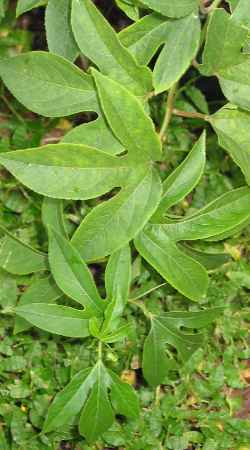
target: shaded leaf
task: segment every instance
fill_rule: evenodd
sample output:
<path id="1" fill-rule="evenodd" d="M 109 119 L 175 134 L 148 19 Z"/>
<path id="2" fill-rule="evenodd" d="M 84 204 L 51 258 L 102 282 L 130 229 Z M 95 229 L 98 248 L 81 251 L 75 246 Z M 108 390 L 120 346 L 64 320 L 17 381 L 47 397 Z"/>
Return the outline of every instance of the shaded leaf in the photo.
<path id="1" fill-rule="evenodd" d="M 56 284 L 51 276 L 40 279 L 33 282 L 21 296 L 19 301 L 18 306 L 27 305 L 35 303 L 47 303 L 51 304 L 56 302 L 62 295 L 62 291 L 60 291 Z M 30 328 L 31 324 L 24 319 L 20 317 L 16 317 L 15 321 L 14 332 L 16 334 L 24 331 Z"/>
<path id="2" fill-rule="evenodd" d="M 40 6 L 44 5 L 46 2 L 46 0 L 18 0 L 17 3 L 16 13 L 16 17 L 18 17 L 22 14 Z"/>
<path id="3" fill-rule="evenodd" d="M 21 241 L 1 227 L 1 228 L 6 234 L 1 244 L 0 249 L 0 267 L 1 267 L 8 272 L 18 275 L 25 275 L 30 273 L 48 270 L 47 254 L 46 255 L 37 251 L 25 243 Z"/>

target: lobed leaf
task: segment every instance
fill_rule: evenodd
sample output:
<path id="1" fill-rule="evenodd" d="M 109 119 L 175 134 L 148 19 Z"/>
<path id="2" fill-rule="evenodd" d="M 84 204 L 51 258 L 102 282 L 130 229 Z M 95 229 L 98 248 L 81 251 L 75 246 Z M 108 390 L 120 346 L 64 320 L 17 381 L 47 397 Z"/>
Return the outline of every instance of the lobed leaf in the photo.
<path id="1" fill-rule="evenodd" d="M 20 181 L 31 189 L 43 195 L 55 198 L 74 199 L 88 199 L 97 197 L 109 191 L 115 187 L 121 186 L 126 178 L 134 169 L 126 158 L 117 158 L 93 148 L 82 145 L 61 143 L 56 145 L 52 144 L 42 147 L 3 153 L 0 156 L 0 162 Z"/>
<path id="2" fill-rule="evenodd" d="M 206 270 L 195 260 L 182 252 L 170 238 L 161 225 L 149 225 L 135 238 L 135 245 L 138 251 L 145 260 L 157 270 L 157 271 L 164 279 L 185 296 L 194 301 L 200 301 L 206 294 L 208 283 L 208 278 Z"/>
<path id="3" fill-rule="evenodd" d="M 233 21 L 231 16 L 223 9 L 215 9 L 209 18 L 209 22 L 206 41 L 202 59 L 202 64 L 200 67 L 200 71 L 206 76 L 217 74 L 222 70 L 239 63 L 242 59 L 241 51 L 248 34 L 246 30 L 241 26 Z"/>
<path id="4" fill-rule="evenodd" d="M 112 253 L 126 244 L 135 237 L 135 236 L 146 224 L 155 211 L 159 203 L 161 195 L 161 183 L 158 174 L 150 168 L 148 170 L 138 173 L 136 177 L 132 178 L 126 187 L 114 197 L 104 202 L 96 207 L 85 217 L 73 236 L 72 243 L 79 251 L 85 261 L 93 261 L 104 257 Z"/>
<path id="5" fill-rule="evenodd" d="M 199 47 L 201 26 L 200 25 L 200 20 L 196 13 L 178 20 L 169 22 L 166 31 L 166 42 L 158 58 L 153 71 L 153 86 L 154 84 L 156 94 L 166 91 L 178 81 L 186 71 L 195 57 Z"/>

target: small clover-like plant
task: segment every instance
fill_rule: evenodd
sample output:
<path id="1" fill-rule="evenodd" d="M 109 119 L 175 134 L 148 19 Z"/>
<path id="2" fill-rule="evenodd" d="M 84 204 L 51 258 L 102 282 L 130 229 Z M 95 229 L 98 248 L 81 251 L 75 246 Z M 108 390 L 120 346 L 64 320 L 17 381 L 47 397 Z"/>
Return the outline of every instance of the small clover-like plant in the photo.
<path id="1" fill-rule="evenodd" d="M 222 240 L 244 227 L 250 220 L 250 188 L 246 185 L 229 191 L 191 215 L 178 217 L 172 214 L 170 210 L 194 190 L 203 175 L 206 159 L 206 132 L 200 133 L 193 147 L 180 165 L 162 182 L 158 163 L 164 160 L 168 127 L 173 114 L 204 120 L 205 127 L 211 125 L 218 135 L 220 142 L 243 172 L 247 183 L 250 179 L 249 154 L 250 64 L 246 46 L 250 27 L 249 13 L 243 0 L 230 3 L 230 13 L 218 8 L 218 0 L 209 6 L 197 0 L 145 0 L 141 2 L 117 0 L 117 5 L 136 22 L 117 34 L 91 0 L 65 0 L 61 3 L 49 0 L 46 10 L 46 28 L 49 52 L 29 52 L 0 62 L 0 74 L 7 87 L 22 104 L 34 112 L 49 117 L 62 117 L 86 111 L 97 113 L 97 119 L 73 128 L 58 144 L 0 153 L 0 163 L 24 185 L 45 197 L 42 210 L 42 218 L 49 235 L 48 255 L 36 251 L 7 232 L 1 247 L 0 266 L 12 274 L 46 273 L 46 277 L 36 280 L 21 297 L 16 310 L 15 332 L 21 332 L 33 325 L 49 332 L 72 338 L 93 339 L 98 350 L 95 365 L 76 374 L 68 385 L 53 401 L 44 424 L 44 432 L 49 432 L 71 423 L 78 416 L 80 433 L 91 443 L 112 425 L 116 414 L 134 419 L 139 413 L 138 399 L 132 387 L 122 381 L 108 366 L 103 349 L 134 334 L 134 324 L 126 319 L 130 302 L 140 307 L 151 327 L 145 340 L 142 361 L 144 377 L 153 387 L 164 382 L 175 358 L 166 351 L 173 346 L 184 362 L 203 344 L 203 334 L 195 331 L 208 325 L 221 314 L 222 308 L 194 311 L 168 311 L 155 314 L 147 310 L 142 302 L 130 301 L 132 246 L 163 279 L 189 300 L 198 303 L 206 297 L 209 279 L 208 271 L 228 261 L 225 254 L 207 254 L 192 247 L 192 241 Z M 175 110 L 174 104 L 178 91 L 178 83 L 192 63 L 203 76 L 216 75 L 227 99 L 231 102 L 214 114 Z M 63 200 L 88 200 L 99 198 L 98 204 L 89 211 L 72 236 L 68 236 L 63 222 Z M 169 90 L 165 118 L 161 129 L 158 133 L 150 115 L 148 98 Z M 87 263 L 107 261 L 105 272 L 106 299 L 101 297 Z M 88 74 L 72 63 L 80 53 L 91 62 Z M 18 15 L 44 2 L 18 0 Z M 201 64 L 195 59 L 205 42 Z M 222 36 L 219 51 L 215 51 L 219 32 Z M 149 12 L 140 19 L 140 8 Z M 209 19 L 203 26 L 205 15 Z"/>

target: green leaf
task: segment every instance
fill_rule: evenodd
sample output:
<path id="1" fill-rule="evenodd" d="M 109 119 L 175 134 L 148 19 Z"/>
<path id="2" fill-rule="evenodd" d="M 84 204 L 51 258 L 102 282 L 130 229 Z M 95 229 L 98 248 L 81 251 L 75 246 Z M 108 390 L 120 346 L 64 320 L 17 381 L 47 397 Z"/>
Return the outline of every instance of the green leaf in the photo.
<path id="1" fill-rule="evenodd" d="M 182 331 L 181 327 L 198 329 L 206 327 L 222 314 L 224 308 L 214 308 L 214 309 L 196 312 L 184 312 L 186 311 L 164 313 L 151 317 L 151 329 L 149 335 L 146 339 L 144 346 L 143 363 L 143 369 L 144 375 L 148 382 L 154 386 L 163 383 L 168 371 L 169 363 L 165 353 L 165 344 L 168 344 L 176 348 L 183 361 L 188 360 L 193 353 L 203 344 L 203 334 L 187 334 Z"/>
<path id="2" fill-rule="evenodd" d="M 150 332 L 145 340 L 143 350 L 142 368 L 144 377 L 148 383 L 152 386 L 156 386 L 163 383 L 164 379 L 169 371 L 171 367 L 171 360 L 167 357 L 165 349 L 164 341 L 162 342 L 159 331 L 152 320 Z"/>
<path id="3" fill-rule="evenodd" d="M 185 16 L 193 12 L 197 13 L 199 1 L 197 0 L 143 0 L 142 3 L 149 8 L 158 12 L 166 16 L 176 18 Z"/>
<path id="4" fill-rule="evenodd" d="M 207 33 L 207 37 L 203 54 L 202 64 L 200 67 L 200 71 L 206 76 L 217 74 L 221 70 L 236 64 L 241 61 L 242 57 L 241 51 L 248 34 L 246 30 L 232 20 L 232 17 L 223 9 L 217 9 L 210 15 L 209 22 Z"/>
<path id="5" fill-rule="evenodd" d="M 245 222 L 250 216 L 249 204 L 250 200 L 250 188 L 244 187 L 227 192 L 212 202 L 202 209 L 196 214 L 180 222 L 163 225 L 154 225 L 154 233 L 164 233 L 172 239 L 177 241 L 182 240 L 192 240 L 208 238 L 228 231 Z"/>
<path id="6" fill-rule="evenodd" d="M 65 135 L 61 141 L 63 143 L 81 144 L 84 145 L 94 147 L 99 150 L 103 151 L 112 155 L 116 155 L 120 153 L 124 152 L 124 148 L 117 138 L 116 139 L 105 120 L 101 117 L 98 117 L 96 120 L 86 123 L 80 125 L 74 128 Z"/>
<path id="7" fill-rule="evenodd" d="M 43 195 L 55 198 L 74 199 L 88 199 L 97 197 L 109 191 L 113 188 L 122 185 L 124 181 L 134 169 L 126 158 L 117 158 L 93 148 L 82 145 L 61 143 L 56 145 L 52 144 L 41 147 L 11 152 L 1 153 L 0 158 L 0 162 L 20 181 L 31 189 Z"/>
<path id="8" fill-rule="evenodd" d="M 89 324 L 89 314 L 81 310 L 78 310 L 70 307 L 52 304 L 36 303 L 32 303 L 30 304 L 18 306 L 15 311 L 17 315 L 23 318 L 35 326 L 51 333 L 57 334 L 68 337 L 83 338 L 89 335 L 88 322 Z"/>
<path id="9" fill-rule="evenodd" d="M 6 234 L 0 246 L 0 267 L 1 267 L 8 272 L 18 275 L 25 275 L 30 273 L 48 270 L 47 255 L 46 255 L 35 250 L 31 247 L 23 242 L 19 240 L 4 229 L 0 227 Z"/>
<path id="10" fill-rule="evenodd" d="M 14 277 L 5 271 L 1 269 L 0 270 L 0 304 L 2 308 L 10 308 L 16 305 L 17 297 L 18 294 L 17 283 Z"/>
<path id="11" fill-rule="evenodd" d="M 237 3 L 237 4 L 234 9 L 232 16 L 232 20 L 236 22 L 236 23 L 245 27 L 250 28 L 249 6 L 249 4 L 248 0 L 239 0 Z"/>
<path id="12" fill-rule="evenodd" d="M 67 295 L 86 308 L 95 315 L 98 316 L 102 315 L 105 304 L 100 297 L 91 273 L 76 249 L 72 246 L 70 242 L 51 228 L 49 230 L 49 261 L 52 273 L 55 280 L 60 289 Z"/>
<path id="13" fill-rule="evenodd" d="M 46 0 L 18 0 L 17 4 L 16 13 L 16 17 L 19 17 L 20 15 L 33 9 L 43 5 L 46 4 Z"/>
<path id="14" fill-rule="evenodd" d="M 51 304 L 56 302 L 62 295 L 62 293 L 57 286 L 51 276 L 45 278 L 39 279 L 33 282 L 28 288 L 21 296 L 19 301 L 18 306 L 27 305 L 35 303 L 47 303 Z M 14 333 L 16 334 L 25 331 L 31 327 L 31 324 L 24 319 L 20 317 L 16 317 L 15 322 Z"/>
<path id="15" fill-rule="evenodd" d="M 132 54 L 136 59 L 139 64 L 147 65 L 150 61 L 160 46 L 165 43 L 168 35 L 168 31 L 169 21 L 164 17 L 157 14 L 150 14 L 143 17 L 135 23 L 123 29 L 119 34 L 119 38 L 121 42 Z"/>
<path id="16" fill-rule="evenodd" d="M 151 73 L 148 68 L 139 66 L 131 55 L 121 44 L 116 33 L 110 25 L 99 11 L 91 0 L 73 0 L 72 7 L 72 26 L 76 41 L 83 54 L 96 64 L 103 74 L 109 75 L 109 77 L 122 83 L 130 90 L 134 93 L 139 96 L 143 95 L 150 91 L 152 86 Z"/>
<path id="17" fill-rule="evenodd" d="M 117 327 L 111 332 L 110 333 L 108 329 L 104 331 L 101 330 L 101 332 L 99 336 L 100 340 L 105 343 L 115 343 L 125 339 L 129 339 L 132 334 L 134 330 L 134 326 L 133 322 L 129 322 L 129 323 L 124 324 Z"/>
<path id="18" fill-rule="evenodd" d="M 130 19 L 135 21 L 139 19 L 139 11 L 138 7 L 133 4 L 133 1 L 127 0 L 115 0 L 117 5 Z"/>
<path id="19" fill-rule="evenodd" d="M 156 209 L 161 197 L 161 183 L 158 174 L 150 169 L 136 177 L 129 185 L 114 197 L 94 208 L 84 219 L 73 236 L 72 243 L 78 250 L 85 261 L 93 261 L 106 256 L 112 253 L 126 244 L 143 228 Z"/>
<path id="20" fill-rule="evenodd" d="M 245 177 L 248 184 L 250 184 L 250 113 L 238 109 L 232 105 L 228 104 L 213 115 L 209 117 L 209 121 L 213 127 L 218 136 L 220 146 L 227 150 L 234 161 L 241 169 Z"/>
<path id="21" fill-rule="evenodd" d="M 200 301 L 206 294 L 208 283 L 208 277 L 205 269 L 196 261 L 181 251 L 179 249 L 174 242 L 169 239 L 168 234 L 164 230 L 164 226 L 158 225 L 152 225 L 143 230 L 135 240 L 135 245 L 138 251 L 146 260 L 150 264 L 159 272 L 162 277 L 176 289 L 193 301 Z"/>
<path id="22" fill-rule="evenodd" d="M 242 55 L 242 61 L 238 64 L 230 66 L 225 69 L 219 71 L 219 79 L 221 88 L 226 98 L 232 103 L 244 109 L 250 110 L 250 56 Z"/>
<path id="23" fill-rule="evenodd" d="M 153 86 L 154 84 L 156 95 L 167 90 L 175 83 L 179 80 L 186 71 L 194 58 L 195 57 L 199 47 L 200 37 L 200 20 L 198 16 L 192 13 L 191 15 L 178 20 L 169 22 L 167 29 L 166 43 L 157 61 L 153 71 Z"/>
<path id="24" fill-rule="evenodd" d="M 194 188 L 198 183 L 204 171 L 206 156 L 205 152 L 206 148 L 206 135 L 204 132 L 183 162 L 179 165 L 163 183 L 163 195 L 159 206 L 152 220 L 155 221 L 160 220 L 162 216 L 170 207 L 184 199 Z"/>
<path id="25" fill-rule="evenodd" d="M 129 245 L 126 246 L 116 251 L 110 257 L 105 272 L 105 281 L 106 295 L 108 303 L 105 313 L 105 319 L 102 326 L 101 333 L 104 336 L 115 330 L 119 324 L 125 306 L 128 300 L 129 291 L 131 280 L 131 253 Z"/>
<path id="26" fill-rule="evenodd" d="M 63 58 L 46 52 L 37 51 L 19 55 L 8 59 L 0 60 L 0 75 L 8 88 L 15 97 L 27 108 L 36 113 L 49 117 L 58 117 L 65 116 L 84 111 L 99 111 L 99 107 L 95 91 L 91 77 Z"/>
<path id="27" fill-rule="evenodd" d="M 132 386 L 127 383 L 121 381 L 121 379 L 112 371 L 108 369 L 108 372 L 112 381 L 110 394 L 112 405 L 115 410 L 117 414 L 133 419 L 137 419 L 140 413 L 139 403 L 138 398 Z"/>
<path id="28" fill-rule="evenodd" d="M 147 161 L 152 159 L 157 160 L 161 159 L 161 144 L 158 135 L 156 134 L 152 120 L 146 115 L 142 106 L 138 99 L 134 96 L 123 86 L 94 70 L 93 74 L 96 82 L 101 104 L 107 120 L 114 133 L 124 146 L 129 153 L 129 157 L 132 161 L 139 162 Z"/>
<path id="29" fill-rule="evenodd" d="M 80 417 L 79 428 L 80 434 L 84 436 L 90 444 L 95 442 L 99 436 L 105 432 L 112 424 L 115 418 L 108 396 L 107 390 L 106 379 L 106 370 L 100 361 L 97 365 L 97 374 L 95 383 L 87 400 L 85 404 L 82 412 Z"/>
<path id="30" fill-rule="evenodd" d="M 42 221 L 45 227 L 52 227 L 61 234 L 65 237 L 67 237 L 67 233 L 65 227 L 64 219 L 63 214 L 63 201 L 59 199 L 55 199 L 47 197 L 45 197 L 43 201 L 42 208 Z"/>
<path id="31" fill-rule="evenodd" d="M 110 257 L 105 271 L 105 279 L 106 295 L 108 300 L 120 298 L 123 304 L 125 305 L 128 299 L 130 285 L 131 279 L 131 253 L 129 245 L 127 245 L 113 253 Z"/>
<path id="32" fill-rule="evenodd" d="M 179 244 L 178 247 L 185 253 L 197 261 L 208 270 L 213 270 L 229 262 L 230 260 L 230 256 L 225 253 L 207 253 L 196 249 L 191 247 L 186 244 Z"/>
<path id="33" fill-rule="evenodd" d="M 71 61 L 74 61 L 78 55 L 79 51 L 72 32 L 71 25 L 71 0 L 49 0 L 46 10 L 45 19 L 46 36 L 48 44 L 49 51 L 53 53 L 63 57 Z"/>
<path id="34" fill-rule="evenodd" d="M 43 432 L 47 433 L 62 427 L 67 424 L 79 413 L 83 406 L 94 381 L 93 375 L 93 371 L 89 368 L 82 370 L 75 375 L 67 386 L 62 391 L 57 394 L 50 407 L 43 427 Z"/>

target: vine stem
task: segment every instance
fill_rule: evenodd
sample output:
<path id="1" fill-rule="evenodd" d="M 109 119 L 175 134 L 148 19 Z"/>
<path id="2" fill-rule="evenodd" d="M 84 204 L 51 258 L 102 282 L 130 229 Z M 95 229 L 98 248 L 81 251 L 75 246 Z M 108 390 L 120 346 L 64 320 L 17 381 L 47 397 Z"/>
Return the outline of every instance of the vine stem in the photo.
<path id="1" fill-rule="evenodd" d="M 98 361 L 101 361 L 102 359 L 102 343 L 100 340 L 98 343 Z"/>
<path id="2" fill-rule="evenodd" d="M 171 119 L 173 111 L 174 105 L 174 101 L 178 83 L 176 83 L 170 88 L 167 99 L 166 111 L 162 125 L 159 135 L 160 139 L 165 142 L 167 141 L 167 132 Z"/>
<path id="3" fill-rule="evenodd" d="M 177 109 L 173 109 L 172 111 L 172 115 L 173 114 L 180 117 L 190 118 L 197 119 L 208 120 L 208 116 L 204 114 L 196 112 L 190 112 L 182 111 Z"/>
<path id="4" fill-rule="evenodd" d="M 1 97 L 3 101 L 6 105 L 10 111 L 20 122 L 25 123 L 25 121 L 17 111 L 16 111 L 7 98 L 3 93 L 1 96 Z"/>
<path id="5" fill-rule="evenodd" d="M 219 6 L 222 0 L 214 0 L 214 1 L 207 9 L 207 13 L 210 13 Z"/>

